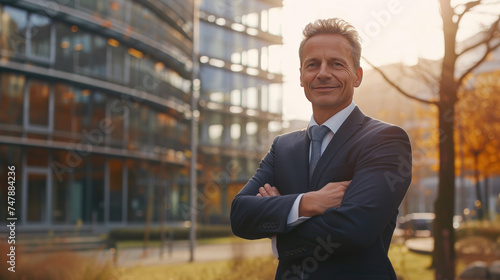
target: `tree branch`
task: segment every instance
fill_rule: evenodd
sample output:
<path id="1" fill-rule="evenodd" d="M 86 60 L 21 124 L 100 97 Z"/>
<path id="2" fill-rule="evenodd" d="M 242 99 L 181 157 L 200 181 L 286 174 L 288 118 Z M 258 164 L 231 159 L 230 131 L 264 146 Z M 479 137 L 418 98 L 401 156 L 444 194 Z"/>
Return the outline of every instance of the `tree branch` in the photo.
<path id="1" fill-rule="evenodd" d="M 495 44 L 491 46 L 490 43 L 495 39 L 499 37 L 497 34 L 498 32 L 498 27 L 500 23 L 500 16 L 493 24 L 490 29 L 488 33 L 489 33 L 489 36 L 480 44 L 476 44 L 477 46 L 476 47 L 482 44 L 485 44 L 487 49 L 483 56 L 472 66 L 461 75 L 458 80 L 457 79 L 458 84 L 462 84 L 463 81 L 468 74 L 469 74 L 478 67 L 485 61 L 490 53 L 500 47 L 500 40 Z M 464 51 L 466 51 L 471 49 L 472 48 L 468 48 Z M 464 52 L 463 50 L 463 52 L 460 53 L 463 54 Z"/>
<path id="2" fill-rule="evenodd" d="M 465 53 L 482 45 L 483 44 L 489 45 L 488 44 L 491 40 L 495 38 L 495 33 L 498 32 L 498 27 L 500 23 L 500 16 L 491 26 L 487 33 L 489 34 L 485 36 L 485 39 L 464 49 L 459 53 L 457 54 L 457 58 Z"/>
<path id="3" fill-rule="evenodd" d="M 403 95 L 411 99 L 427 104 L 437 104 L 437 102 L 435 101 L 428 100 L 417 97 L 410 94 L 406 91 L 396 84 L 390 79 L 387 76 L 381 69 L 374 65 L 368 60 L 364 57 L 362 57 L 368 64 L 369 65 L 382 76 L 384 80 L 388 83 Z"/>
<path id="4" fill-rule="evenodd" d="M 476 0 L 478 1 L 473 1 L 463 4 L 465 7 L 463 12 L 459 14 L 458 13 L 458 18 L 456 22 L 457 26 L 459 24 L 465 14 L 471 10 L 471 9 L 480 4 L 481 4 L 481 0 Z"/>

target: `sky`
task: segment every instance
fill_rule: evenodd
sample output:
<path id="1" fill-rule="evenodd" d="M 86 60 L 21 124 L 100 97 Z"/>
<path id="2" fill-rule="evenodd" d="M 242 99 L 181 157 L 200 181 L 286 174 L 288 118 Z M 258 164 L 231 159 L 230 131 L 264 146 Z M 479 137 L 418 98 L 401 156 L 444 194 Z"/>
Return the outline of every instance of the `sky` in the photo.
<path id="1" fill-rule="evenodd" d="M 411 66 L 418 61 L 418 57 L 429 59 L 440 59 L 443 55 L 442 24 L 437 0 L 353 0 L 348 1 L 338 0 L 284 0 L 282 33 L 284 40 L 282 66 L 284 77 L 283 100 L 283 112 L 285 120 L 297 119 L 309 120 L 312 113 L 310 105 L 305 97 L 299 81 L 299 70 L 298 47 L 302 38 L 302 30 L 306 24 L 318 18 L 324 18 L 339 17 L 351 23 L 360 33 L 362 40 L 362 55 L 377 66 L 386 64 L 402 62 Z M 477 14 L 464 18 L 458 37 L 460 41 L 472 35 L 479 30 L 481 22 L 488 19 L 483 15 Z M 361 65 L 365 70 L 369 68 L 362 59 Z"/>

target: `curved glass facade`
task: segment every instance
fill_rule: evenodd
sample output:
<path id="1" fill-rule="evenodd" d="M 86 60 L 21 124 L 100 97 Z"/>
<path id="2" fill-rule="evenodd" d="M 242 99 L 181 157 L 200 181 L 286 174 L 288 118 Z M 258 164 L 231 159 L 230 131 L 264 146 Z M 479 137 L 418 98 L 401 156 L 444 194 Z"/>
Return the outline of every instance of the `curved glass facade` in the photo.
<path id="1" fill-rule="evenodd" d="M 0 6 L 0 178 L 7 180 L 7 166 L 15 165 L 16 171 L 16 194 L 19 224 L 25 228 L 71 228 L 75 226 L 117 225 L 145 223 L 148 203 L 152 210 L 151 220 L 158 223 L 162 203 L 179 205 L 175 211 L 167 211 L 167 220 L 186 220 L 188 184 L 186 167 L 189 159 L 190 139 L 190 95 L 192 63 L 192 6 L 186 8 L 185 1 L 171 1 L 154 6 L 138 1 L 103 1 L 69 1 L 63 6 L 59 2 L 46 2 L 44 7 L 21 1 Z M 1 187 L 0 200 L 7 200 L 7 188 Z M 7 209 L 0 209 L 0 220 L 6 220 Z M 183 8 L 173 12 L 167 5 Z"/>
<path id="2" fill-rule="evenodd" d="M 202 0 L 200 15 L 199 62 L 193 64 L 193 1 L 177 0 L 161 1 L 119 0 L 69 1 L 15 1 L 0 5 L 0 180 L 7 181 L 7 166 L 16 167 L 16 202 L 19 226 L 25 229 L 42 229 L 107 228 L 119 226 L 145 225 L 148 212 L 152 223 L 159 223 L 163 210 L 167 221 L 184 221 L 189 219 L 189 165 L 191 137 L 191 80 L 197 64 L 201 82 L 198 165 L 199 169 L 199 214 L 201 223 L 227 223 L 230 202 L 243 183 L 254 173 L 272 138 L 268 129 L 271 124 L 281 122 L 281 72 L 277 58 L 282 41 L 278 20 L 282 1 L 232 1 Z M 7 201 L 7 184 L 0 187 L 0 201 Z M 0 209 L 0 220 L 6 221 L 8 209 Z"/>

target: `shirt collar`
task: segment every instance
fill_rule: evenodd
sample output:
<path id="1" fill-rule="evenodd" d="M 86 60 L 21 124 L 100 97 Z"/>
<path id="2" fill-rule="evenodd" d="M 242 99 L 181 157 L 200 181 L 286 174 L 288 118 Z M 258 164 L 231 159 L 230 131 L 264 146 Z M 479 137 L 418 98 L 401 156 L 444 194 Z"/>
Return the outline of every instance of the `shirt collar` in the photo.
<path id="1" fill-rule="evenodd" d="M 337 131 L 343 123 L 352 112 L 356 106 L 356 105 L 353 100 L 348 106 L 337 113 L 322 124 L 326 126 L 334 133 L 338 132 Z M 314 120 L 314 116 L 311 116 L 311 117 L 307 130 L 308 135 L 311 140 L 311 133 L 309 128 L 313 126 L 318 125 L 316 121 Z"/>

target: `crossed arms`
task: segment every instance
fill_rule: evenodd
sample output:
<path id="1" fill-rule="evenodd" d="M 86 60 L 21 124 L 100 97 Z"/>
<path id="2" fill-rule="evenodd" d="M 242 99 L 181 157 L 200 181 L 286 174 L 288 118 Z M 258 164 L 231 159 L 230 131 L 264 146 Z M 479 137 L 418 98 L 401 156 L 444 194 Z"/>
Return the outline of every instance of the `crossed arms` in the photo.
<path id="1" fill-rule="evenodd" d="M 288 160 L 283 160 L 283 154 L 280 154 L 280 161 L 275 163 L 278 139 L 276 139 L 270 151 L 263 160 L 256 174 L 234 199 L 231 211 L 231 225 L 234 233 L 242 238 L 255 239 L 277 235 L 278 249 L 280 260 L 284 260 L 312 255 L 318 239 L 331 241 L 341 245 L 335 253 L 338 256 L 355 253 L 371 245 L 378 239 L 392 236 L 397 209 L 405 194 L 411 180 L 411 149 L 408 137 L 400 127 L 388 126 L 364 139 L 357 139 L 347 148 L 349 152 L 337 156 L 341 162 L 352 163 L 352 181 L 327 183 L 320 190 L 304 193 L 299 208 L 299 215 L 312 217 L 296 227 L 287 226 L 287 217 L 298 194 L 289 191 L 283 182 L 291 183 L 279 177 L 287 173 L 281 170 L 295 171 L 289 167 Z M 299 254 L 287 254 L 295 248 L 302 248 Z"/>

